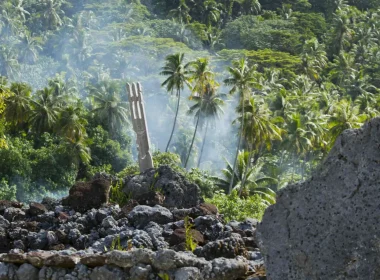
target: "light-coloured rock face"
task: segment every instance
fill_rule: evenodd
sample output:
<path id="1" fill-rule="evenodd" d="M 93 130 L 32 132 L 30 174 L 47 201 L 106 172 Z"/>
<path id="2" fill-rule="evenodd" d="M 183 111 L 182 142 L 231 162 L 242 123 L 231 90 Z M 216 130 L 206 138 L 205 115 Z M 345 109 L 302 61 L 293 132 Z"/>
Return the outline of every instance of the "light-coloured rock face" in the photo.
<path id="1" fill-rule="evenodd" d="M 0 262 L 0 280 L 21 280 L 32 279 L 47 280 L 58 279 L 81 280 L 102 280 L 111 279 L 118 280 L 127 279 L 142 280 L 157 279 L 158 273 L 170 275 L 170 279 L 181 280 L 229 280 L 240 279 L 247 274 L 249 268 L 247 259 L 241 257 L 236 259 L 218 258 L 211 261 L 207 261 L 203 258 L 198 258 L 193 254 L 189 252 L 177 252 L 173 250 L 161 250 L 156 252 L 146 249 L 136 249 L 128 251 L 111 251 L 102 255 L 90 255 L 80 256 L 78 251 L 76 255 L 67 255 L 57 253 L 48 257 L 44 256 L 42 252 L 0 254 L 0 261 L 5 259 L 6 263 Z M 29 259 L 26 255 L 35 255 L 42 254 L 41 258 L 44 258 L 42 267 L 38 268 L 33 265 L 28 263 Z M 25 278 L 24 276 L 29 274 L 31 278 Z M 21 276 L 15 278 L 16 274 Z"/>
<path id="2" fill-rule="evenodd" d="M 380 279 L 380 117 L 373 120 L 358 130 L 347 130 L 338 139 L 326 160 L 308 181 L 290 186 L 278 193 L 277 203 L 267 209 L 262 222 L 258 227 L 257 232 L 260 247 L 265 256 L 268 280 L 280 280 L 284 279 L 303 280 L 324 279 L 329 280 L 342 279 L 356 279 L 371 280 Z"/>

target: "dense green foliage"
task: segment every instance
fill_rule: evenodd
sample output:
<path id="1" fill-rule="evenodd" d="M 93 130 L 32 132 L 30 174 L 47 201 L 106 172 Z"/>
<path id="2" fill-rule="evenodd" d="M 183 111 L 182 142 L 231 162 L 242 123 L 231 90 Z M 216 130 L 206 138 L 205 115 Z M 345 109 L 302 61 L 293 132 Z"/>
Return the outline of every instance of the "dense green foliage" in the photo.
<path id="1" fill-rule="evenodd" d="M 235 193 L 228 196 L 218 194 L 213 198 L 230 219 L 243 217 L 233 209 L 251 204 L 252 216 L 260 217 L 263 203 L 274 203 L 274 192 L 290 182 L 306 178 L 325 156 L 343 130 L 358 127 L 380 113 L 380 60 L 380 2 L 355 0 L 345 1 L 317 0 L 174 0 L 107 0 L 31 0 L 27 1 L 3 0 L 0 6 L 0 199 L 37 200 L 46 195 L 63 195 L 75 181 L 89 178 L 98 172 L 104 171 L 122 176 L 139 171 L 133 163 L 136 151 L 129 123 L 129 109 L 125 92 L 125 82 L 140 81 L 144 89 L 152 149 L 176 153 L 155 153 L 154 164 L 169 164 L 201 187 L 203 195 L 210 198 L 220 189 Z"/>
<path id="2" fill-rule="evenodd" d="M 212 199 L 208 199 L 207 202 L 211 203 L 217 206 L 219 210 L 224 216 L 225 221 L 237 220 L 238 221 L 244 221 L 248 217 L 255 218 L 261 220 L 262 217 L 267 206 L 262 203 L 260 196 L 256 195 L 253 195 L 246 198 L 240 198 L 237 191 L 233 191 L 230 195 L 226 195 L 226 194 L 222 192 L 216 193 Z"/>

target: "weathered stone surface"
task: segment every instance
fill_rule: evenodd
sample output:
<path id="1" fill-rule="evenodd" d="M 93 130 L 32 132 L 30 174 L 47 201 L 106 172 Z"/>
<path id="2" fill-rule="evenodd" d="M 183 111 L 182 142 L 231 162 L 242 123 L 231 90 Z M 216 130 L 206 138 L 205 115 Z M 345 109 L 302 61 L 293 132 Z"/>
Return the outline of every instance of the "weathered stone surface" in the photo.
<path id="1" fill-rule="evenodd" d="M 103 203 L 108 203 L 109 197 L 110 185 L 111 185 L 110 181 L 100 178 L 87 182 L 78 182 L 71 188 L 69 192 L 69 196 L 62 200 L 62 204 L 69 206 L 76 211 L 80 212 L 84 212 L 93 208 L 100 208 Z"/>
<path id="2" fill-rule="evenodd" d="M 119 266 L 119 267 L 130 268 L 140 263 L 143 264 L 151 264 L 154 256 L 153 252 L 147 249 L 134 249 L 136 250 L 126 251 L 112 251 L 110 252 L 105 255 L 107 264 L 111 264 Z"/>
<path id="3" fill-rule="evenodd" d="M 207 260 L 211 260 L 219 257 L 234 258 L 237 256 L 247 256 L 247 253 L 244 242 L 239 234 L 233 233 L 230 237 L 223 239 L 207 243 L 204 247 L 198 247 L 194 252 L 197 256 L 206 258 Z"/>
<path id="4" fill-rule="evenodd" d="M 180 174 L 171 169 L 169 166 L 161 166 L 156 169 L 151 169 L 139 175 L 137 175 L 128 180 L 124 186 L 123 191 L 125 193 L 132 196 L 132 198 L 141 197 L 145 194 L 153 190 L 158 191 L 164 195 L 165 199 L 162 204 L 164 207 L 173 208 L 175 207 L 180 208 L 189 208 L 194 207 L 203 202 L 203 200 L 200 194 L 200 190 L 198 186 L 189 182 Z"/>
<path id="5" fill-rule="evenodd" d="M 158 224 L 163 224 L 171 222 L 173 220 L 173 216 L 171 212 L 167 209 L 158 205 L 152 207 L 144 205 L 139 205 L 134 208 L 128 215 L 128 220 L 134 225 L 138 228 L 142 228 L 146 226 L 150 221 L 156 222 Z"/>
<path id="6" fill-rule="evenodd" d="M 9 280 L 8 276 L 9 266 L 8 264 L 0 262 L 0 280 Z"/>
<path id="7" fill-rule="evenodd" d="M 380 279 L 380 253 L 379 249 L 380 239 L 379 231 L 380 209 L 380 118 L 375 118 L 358 130 L 347 130 L 339 137 L 330 153 L 319 169 L 307 181 L 289 186 L 278 193 L 277 203 L 266 210 L 262 223 L 258 225 L 257 232 L 260 247 L 265 256 L 268 279 L 361 279 L 369 280 Z"/>
<path id="8" fill-rule="evenodd" d="M 149 265 L 140 264 L 133 266 L 130 270 L 130 275 L 131 279 L 138 280 L 145 280 L 149 279 L 149 274 L 151 273 L 152 269 L 153 268 Z"/>
<path id="9" fill-rule="evenodd" d="M 106 264 L 106 257 L 102 255 L 88 255 L 90 256 L 86 256 L 82 258 L 81 257 L 80 263 L 87 266 L 91 268 L 99 266 L 102 266 Z"/>
<path id="10" fill-rule="evenodd" d="M 25 216 L 25 212 L 18 208 L 12 207 L 8 208 L 4 211 L 4 218 L 11 222 L 23 219 Z"/>
<path id="11" fill-rule="evenodd" d="M 198 268 L 194 267 L 184 267 L 176 270 L 174 274 L 174 279 L 189 280 L 197 280 L 201 279 L 201 276 L 200 271 Z"/>
<path id="12" fill-rule="evenodd" d="M 135 200 L 141 205 L 155 206 L 156 205 L 162 205 L 165 199 L 165 196 L 162 194 L 158 192 L 153 191 L 149 191 L 149 192 L 141 194 L 141 195 L 135 197 Z"/>
<path id="13" fill-rule="evenodd" d="M 42 251 L 38 252 L 37 251 L 33 252 L 29 252 L 26 257 L 28 262 L 34 266 L 39 268 L 43 267 L 45 260 L 49 257 L 53 255 L 53 253 L 48 251 Z"/>
<path id="14" fill-rule="evenodd" d="M 123 272 L 120 268 L 104 266 L 100 267 L 98 267 L 93 269 L 92 273 L 90 275 L 90 279 L 93 280 L 103 280 L 107 279 L 116 280 L 124 280 L 128 279 L 127 274 Z"/>
<path id="15" fill-rule="evenodd" d="M 38 280 L 38 276 L 39 270 L 30 264 L 25 263 L 20 266 L 16 273 L 18 278 L 19 279 Z"/>
<path id="16" fill-rule="evenodd" d="M 215 280 L 225 280 L 238 279 L 244 276 L 245 276 L 248 271 L 248 265 L 247 263 L 240 260 L 233 259 L 219 258 L 218 259 L 214 259 L 212 262 L 212 272 L 210 276 L 210 278 L 206 278 L 206 279 Z M 286 280 L 284 279 L 275 279 L 278 280 Z"/>
<path id="17" fill-rule="evenodd" d="M 45 259 L 44 264 L 46 266 L 50 266 L 64 268 L 74 268 L 77 263 L 79 263 L 80 259 L 78 256 L 62 255 L 61 255 L 55 254 L 57 255 L 53 255 Z"/>
<path id="18" fill-rule="evenodd" d="M 44 205 L 40 203 L 32 202 L 31 204 L 30 202 L 30 207 L 28 213 L 32 216 L 36 216 L 41 215 L 49 211 L 48 210 Z"/>
<path id="19" fill-rule="evenodd" d="M 176 252 L 173 250 L 167 249 L 169 250 L 161 250 L 157 252 L 154 256 L 152 264 L 155 268 L 162 270 L 169 270 L 177 268 L 186 267 L 195 267 L 202 268 L 208 265 L 208 262 L 202 258 L 198 258 L 193 254 L 189 252 Z"/>
<path id="20" fill-rule="evenodd" d="M 26 255 L 21 253 L 22 254 L 9 253 L 7 254 L 1 254 L 0 257 L 0 262 L 13 263 L 18 264 L 22 264 L 27 262 Z"/>
<path id="21" fill-rule="evenodd" d="M 23 204 L 19 202 L 3 200 L 0 200 L 0 215 L 3 215 L 5 210 L 8 208 L 12 207 L 17 208 L 22 208 Z"/>

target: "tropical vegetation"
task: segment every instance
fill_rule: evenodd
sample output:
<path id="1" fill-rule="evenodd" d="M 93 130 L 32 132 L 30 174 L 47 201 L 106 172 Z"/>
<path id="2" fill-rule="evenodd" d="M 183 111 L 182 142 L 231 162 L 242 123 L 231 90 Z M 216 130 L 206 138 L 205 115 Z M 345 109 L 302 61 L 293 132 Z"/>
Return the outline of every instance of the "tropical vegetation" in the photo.
<path id="1" fill-rule="evenodd" d="M 76 180 L 87 180 L 100 171 L 122 176 L 138 172 L 135 162 L 137 151 L 129 121 L 129 106 L 125 86 L 127 82 L 142 82 L 152 148 L 155 152 L 155 164 L 168 164 L 199 185 L 204 196 L 219 206 L 228 219 L 242 219 L 242 214 L 260 218 L 264 208 L 275 202 L 276 192 L 287 185 L 307 178 L 326 156 L 341 132 L 357 127 L 380 114 L 380 1 L 286 0 L 177 0 L 173 1 L 159 0 L 83 0 L 5 0 L 0 2 L 0 199 L 38 200 L 47 195 L 62 197 Z"/>

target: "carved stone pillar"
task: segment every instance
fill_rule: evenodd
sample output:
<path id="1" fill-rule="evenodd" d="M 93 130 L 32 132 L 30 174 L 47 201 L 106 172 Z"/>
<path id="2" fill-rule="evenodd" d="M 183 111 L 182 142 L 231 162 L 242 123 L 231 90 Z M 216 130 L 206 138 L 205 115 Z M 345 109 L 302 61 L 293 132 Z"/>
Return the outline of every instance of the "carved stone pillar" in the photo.
<path id="1" fill-rule="evenodd" d="M 135 83 L 129 84 L 128 82 L 127 87 L 129 96 L 129 100 L 131 116 L 132 120 L 133 128 L 136 134 L 136 141 L 138 152 L 138 157 L 140 172 L 144 172 L 148 169 L 153 168 L 152 156 L 150 152 L 149 134 L 147 125 L 142 93 L 142 88 L 140 83 Z"/>

